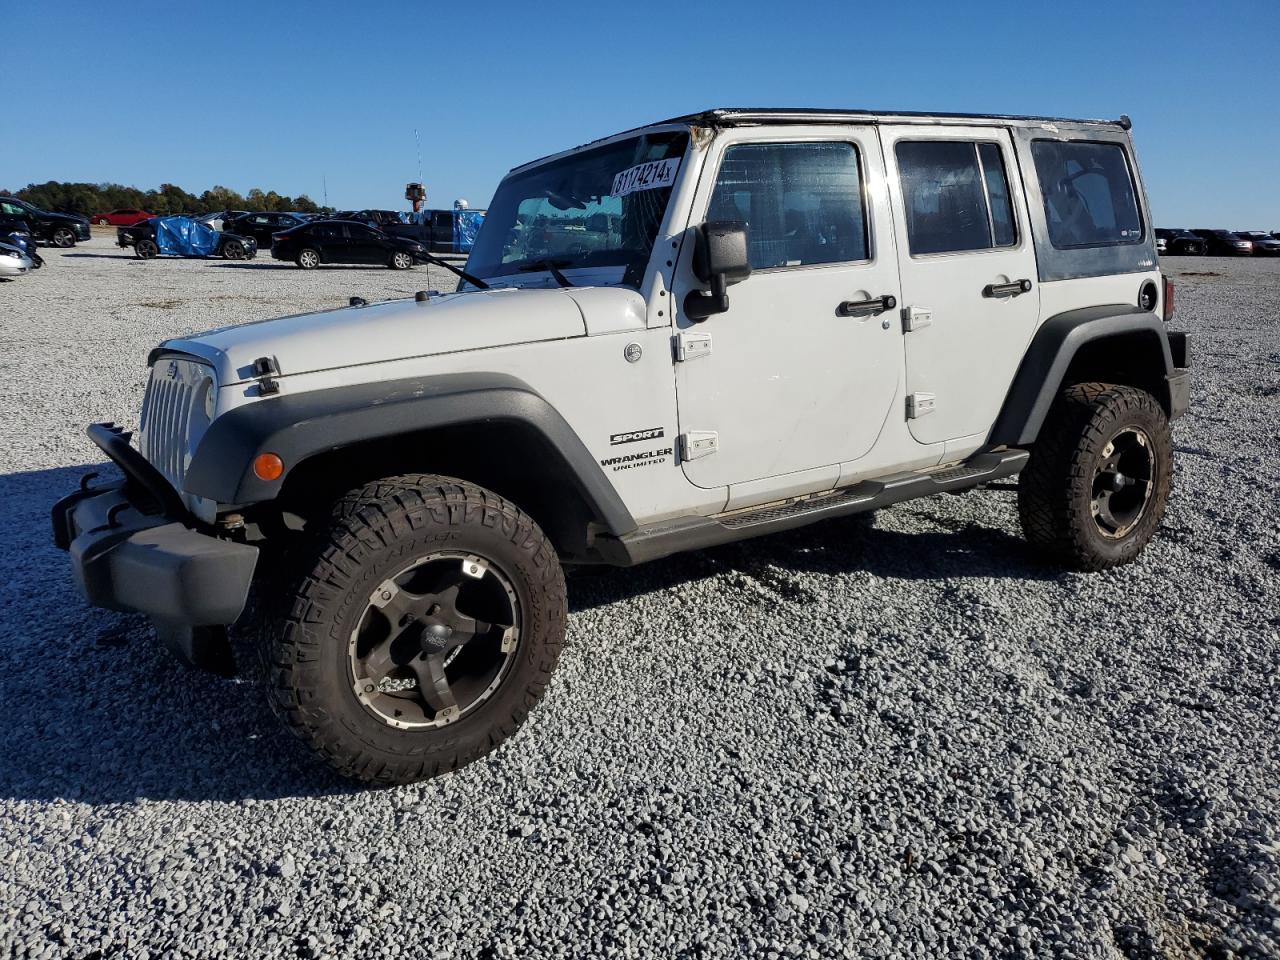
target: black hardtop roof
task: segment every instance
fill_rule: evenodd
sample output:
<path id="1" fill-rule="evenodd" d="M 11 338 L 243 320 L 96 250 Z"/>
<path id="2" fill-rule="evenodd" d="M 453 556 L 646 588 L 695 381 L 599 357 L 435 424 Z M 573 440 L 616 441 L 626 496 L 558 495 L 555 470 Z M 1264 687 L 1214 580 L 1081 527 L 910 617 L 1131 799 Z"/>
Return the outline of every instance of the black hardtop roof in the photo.
<path id="1" fill-rule="evenodd" d="M 843 109 L 797 108 L 727 108 L 721 107 L 669 118 L 619 132 L 517 165 L 509 172 L 515 172 L 553 158 L 593 147 L 603 142 L 654 127 L 679 124 L 695 126 L 722 127 L 783 124 L 835 124 L 897 122 L 946 122 L 959 120 L 1042 125 L 1049 124 L 1109 126 L 1128 131 L 1133 125 L 1126 114 L 1114 120 L 1057 118 L 1053 117 L 971 113 L 936 113 L 912 111 L 878 111 Z"/>
<path id="2" fill-rule="evenodd" d="M 738 108 L 716 108 L 672 118 L 660 123 L 689 123 L 724 126 L 763 124 L 801 124 L 863 122 L 875 122 L 887 119 L 956 120 L 992 120 L 1033 123 L 1092 124 L 1115 126 L 1128 131 L 1131 127 L 1131 121 L 1125 114 L 1115 120 L 1058 118 L 1054 117 L 972 113 L 942 113 L 911 111 L 884 111 L 807 108 Z"/>

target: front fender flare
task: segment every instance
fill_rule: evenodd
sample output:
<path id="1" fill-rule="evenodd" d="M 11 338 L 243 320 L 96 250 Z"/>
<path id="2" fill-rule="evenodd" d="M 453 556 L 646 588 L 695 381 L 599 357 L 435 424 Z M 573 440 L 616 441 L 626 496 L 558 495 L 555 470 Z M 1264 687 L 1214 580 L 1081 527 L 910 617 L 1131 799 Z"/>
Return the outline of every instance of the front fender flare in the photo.
<path id="1" fill-rule="evenodd" d="M 567 465 L 579 492 L 607 529 L 616 536 L 636 529 L 637 524 L 581 439 L 553 406 L 526 383 L 508 375 L 466 373 L 361 384 L 273 397 L 238 407 L 214 419 L 197 448 L 184 478 L 185 491 L 224 504 L 246 505 L 275 499 L 290 471 L 316 454 L 337 450 L 353 444 L 441 427 L 486 422 L 516 422 L 537 432 Z M 263 481 L 252 471 L 253 460 L 263 451 L 279 454 L 286 472 L 274 481 Z"/>

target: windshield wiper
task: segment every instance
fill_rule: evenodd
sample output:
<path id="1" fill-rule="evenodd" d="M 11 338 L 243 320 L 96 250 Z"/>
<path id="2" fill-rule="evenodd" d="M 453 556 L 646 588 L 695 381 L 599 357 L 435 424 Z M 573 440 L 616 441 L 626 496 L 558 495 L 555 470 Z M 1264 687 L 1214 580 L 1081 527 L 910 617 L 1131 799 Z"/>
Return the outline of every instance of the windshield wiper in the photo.
<path id="1" fill-rule="evenodd" d="M 464 270 L 444 260 L 429 253 L 421 252 L 414 255 L 429 262 L 447 269 L 465 281 L 481 289 L 489 289 L 490 285 L 483 280 L 471 275 Z"/>
<path id="2" fill-rule="evenodd" d="M 561 272 L 560 268 L 571 265 L 572 261 L 566 260 L 560 260 L 540 259 L 523 264 L 518 268 L 520 272 L 530 272 L 545 271 L 549 272 L 561 288 L 574 287 L 573 283 Z"/>

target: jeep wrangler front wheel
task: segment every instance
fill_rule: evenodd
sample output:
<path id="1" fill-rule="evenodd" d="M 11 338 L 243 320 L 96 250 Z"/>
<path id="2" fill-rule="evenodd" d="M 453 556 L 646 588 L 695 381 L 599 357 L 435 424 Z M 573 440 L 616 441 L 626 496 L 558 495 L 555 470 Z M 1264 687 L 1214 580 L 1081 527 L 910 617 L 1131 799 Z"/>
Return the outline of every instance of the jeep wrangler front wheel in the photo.
<path id="1" fill-rule="evenodd" d="M 1064 390 L 1043 424 L 1026 469 L 1020 475 L 1018 493 L 1020 519 L 1026 538 L 1077 569 L 1095 571 L 1132 561 L 1149 542 L 1163 517 L 1172 484 L 1171 432 L 1165 412 L 1150 393 L 1130 386 L 1086 382 Z"/>
<path id="2" fill-rule="evenodd" d="M 565 583 L 555 550 L 536 524 L 513 504 L 482 488 L 451 478 L 415 475 L 379 480 L 344 497 L 278 614 L 262 624 L 262 646 L 272 702 L 288 726 L 340 773 L 364 781 L 393 784 L 416 781 L 455 769 L 489 752 L 514 732 L 544 692 L 562 646 L 566 619 Z"/>

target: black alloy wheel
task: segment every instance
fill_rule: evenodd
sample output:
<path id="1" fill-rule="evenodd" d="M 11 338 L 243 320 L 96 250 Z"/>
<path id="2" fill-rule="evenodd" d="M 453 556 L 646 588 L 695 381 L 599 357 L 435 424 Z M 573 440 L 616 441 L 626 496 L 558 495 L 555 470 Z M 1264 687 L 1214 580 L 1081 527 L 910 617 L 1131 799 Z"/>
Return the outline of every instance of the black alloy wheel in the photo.
<path id="1" fill-rule="evenodd" d="M 520 640 L 520 604 L 512 581 L 495 563 L 457 551 L 441 551 L 425 556 L 375 588 L 347 644 L 352 686 L 362 705 L 381 721 L 397 729 L 440 727 L 453 722 L 487 701 L 506 677 Z"/>

